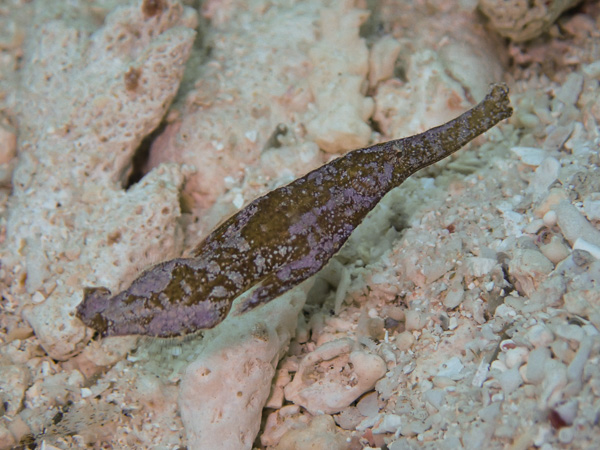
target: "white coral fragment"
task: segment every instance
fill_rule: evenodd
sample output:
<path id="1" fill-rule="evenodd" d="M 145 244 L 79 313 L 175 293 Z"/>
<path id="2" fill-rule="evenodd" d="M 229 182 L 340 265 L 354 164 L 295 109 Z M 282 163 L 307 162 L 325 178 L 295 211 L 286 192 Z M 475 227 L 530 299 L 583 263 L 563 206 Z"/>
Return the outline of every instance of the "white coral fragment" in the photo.
<path id="1" fill-rule="evenodd" d="M 529 297 L 537 288 L 540 284 L 554 268 L 553 263 L 539 251 L 528 249 L 516 249 L 514 255 L 509 264 L 509 274 L 516 279 L 518 291 Z"/>
<path id="2" fill-rule="evenodd" d="M 321 16 L 321 32 L 324 38 L 308 52 L 314 68 L 307 79 L 319 113 L 307 124 L 307 130 L 310 136 L 324 151 L 333 153 L 363 147 L 368 143 L 372 132 L 366 122 L 372 114 L 374 106 L 373 100 L 362 93 L 363 84 L 366 80 L 369 54 L 364 39 L 359 37 L 359 28 L 369 15 L 367 11 L 351 9 L 349 2 L 340 2 L 341 12 L 336 8 L 324 9 Z M 330 48 L 337 48 L 333 53 Z"/>
<path id="3" fill-rule="evenodd" d="M 381 357 L 363 350 L 355 350 L 355 343 L 351 339 L 343 338 L 322 345 L 304 357 L 293 380 L 285 389 L 286 399 L 304 407 L 313 414 L 325 413 L 330 414 L 336 413 L 348 406 L 359 396 L 373 388 L 378 380 L 385 375 L 386 365 Z"/>
<path id="4" fill-rule="evenodd" d="M 181 383 L 179 405 L 189 444 L 190 448 L 251 449 L 261 424 L 261 412 L 268 399 L 275 370 L 281 354 L 288 345 L 295 331 L 298 315 L 306 299 L 306 292 L 311 285 L 311 281 L 300 285 L 274 301 L 241 316 L 231 315 L 215 328 L 205 333 L 201 354 L 187 367 Z"/>
<path id="5" fill-rule="evenodd" d="M 320 415 L 313 418 L 309 425 L 298 429 L 292 430 L 285 434 L 279 443 L 275 448 L 277 450 L 305 450 L 316 449 L 343 450 L 348 448 L 348 442 L 346 437 L 335 425 L 333 418 L 328 415 Z"/>
<path id="6" fill-rule="evenodd" d="M 369 54 L 369 85 L 372 89 L 381 81 L 392 78 L 394 74 L 394 65 L 402 47 L 400 42 L 391 36 L 387 35 L 375 42 Z"/>
<path id="7" fill-rule="evenodd" d="M 534 38 L 540 35 L 549 28 L 564 11 L 578 4 L 581 0 L 528 0 L 479 0 L 479 8 L 488 18 L 492 27 L 501 35 L 509 38 L 516 42 L 523 42 Z"/>
<path id="8" fill-rule="evenodd" d="M 157 127 L 177 91 L 194 38 L 195 15 L 176 1 L 164 2 L 162 12 L 150 18 L 145 17 L 139 4 L 119 7 L 107 16 L 104 25 L 95 31 L 78 29 L 69 19 L 48 20 L 43 2 L 36 4 L 32 29 L 26 42 L 20 90 L 19 133 L 27 138 L 19 141 L 19 159 L 13 178 L 13 189 L 7 223 L 7 256 L 2 265 L 15 274 L 25 271 L 24 288 L 18 278 L 11 286 L 12 292 L 25 307 L 24 314 L 47 353 L 55 359 L 64 359 L 81 350 L 90 334 L 72 312 L 80 301 L 83 286 L 101 284 L 115 290 L 150 263 L 180 254 L 180 231 L 176 220 L 179 215 L 179 190 L 189 170 L 172 164 L 159 168 L 127 192 L 123 190 L 135 151 L 144 137 Z M 127 76 L 133 69 L 136 76 L 128 81 Z"/>

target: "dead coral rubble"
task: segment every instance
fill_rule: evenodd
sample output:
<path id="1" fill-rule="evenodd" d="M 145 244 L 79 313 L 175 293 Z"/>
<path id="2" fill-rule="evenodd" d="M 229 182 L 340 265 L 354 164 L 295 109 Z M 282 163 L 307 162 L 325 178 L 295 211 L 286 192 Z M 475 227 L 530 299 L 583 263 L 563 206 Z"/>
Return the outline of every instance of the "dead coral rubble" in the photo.
<path id="1" fill-rule="evenodd" d="M 87 340 L 86 329 L 71 313 L 80 300 L 83 286 L 99 283 L 112 286 L 125 281 L 150 261 L 177 254 L 181 247 L 176 220 L 179 214 L 178 193 L 186 172 L 174 165 L 159 168 L 127 192 L 122 189 L 134 152 L 141 140 L 159 124 L 176 92 L 195 34 L 195 15 L 177 3 L 164 3 L 168 6 L 161 14 L 147 19 L 137 5 L 118 8 L 107 16 L 103 26 L 93 32 L 84 32 L 68 20 L 48 20 L 40 3 L 34 10 L 34 25 L 28 30 L 19 96 L 19 161 L 13 176 L 13 192 L 9 204 L 4 269 L 15 274 L 11 292 L 25 308 L 24 314 L 46 351 L 55 359 L 64 359 L 81 350 Z M 135 91 L 127 90 L 127 74 L 133 66 L 140 72 Z"/>

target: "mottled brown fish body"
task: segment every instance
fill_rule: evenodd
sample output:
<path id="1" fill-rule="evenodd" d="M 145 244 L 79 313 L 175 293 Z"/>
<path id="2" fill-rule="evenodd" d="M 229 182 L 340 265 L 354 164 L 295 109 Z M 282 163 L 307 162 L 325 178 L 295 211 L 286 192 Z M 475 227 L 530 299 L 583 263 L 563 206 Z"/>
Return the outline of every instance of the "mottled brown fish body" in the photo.
<path id="1" fill-rule="evenodd" d="M 165 337 L 182 335 L 214 327 L 226 317 L 235 298 L 254 287 L 237 312 L 242 313 L 275 298 L 319 271 L 343 245 L 354 230 L 387 192 L 398 186 L 413 173 L 448 156 L 512 113 L 506 85 L 494 85 L 491 91 L 481 103 L 454 120 L 418 135 L 388 142 L 353 151 L 258 199 L 230 218 L 206 238 L 192 253 L 192 258 L 180 258 L 158 264 L 138 277 L 128 289 L 112 297 L 105 288 L 89 288 L 78 310 L 79 317 L 103 336 L 138 334 Z"/>

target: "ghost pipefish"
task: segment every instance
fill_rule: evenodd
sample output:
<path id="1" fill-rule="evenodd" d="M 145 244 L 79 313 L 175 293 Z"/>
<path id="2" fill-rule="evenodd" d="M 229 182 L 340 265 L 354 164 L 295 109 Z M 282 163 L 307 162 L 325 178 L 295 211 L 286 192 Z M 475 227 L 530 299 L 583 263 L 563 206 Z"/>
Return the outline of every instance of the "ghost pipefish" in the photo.
<path id="1" fill-rule="evenodd" d="M 355 150 L 257 199 L 223 223 L 193 250 L 190 257 L 175 259 L 160 263 L 143 272 L 127 289 L 113 296 L 107 288 L 86 288 L 83 301 L 77 308 L 78 317 L 102 336 L 130 335 L 134 334 L 161 337 L 179 336 L 214 327 L 227 316 L 235 299 L 249 289 L 254 288 L 236 310 L 236 314 L 244 313 L 281 295 L 320 270 L 342 246 L 354 230 L 385 194 L 419 170 L 449 156 L 473 139 L 512 114 L 506 84 L 495 84 L 481 103 L 449 122 L 420 134 Z"/>

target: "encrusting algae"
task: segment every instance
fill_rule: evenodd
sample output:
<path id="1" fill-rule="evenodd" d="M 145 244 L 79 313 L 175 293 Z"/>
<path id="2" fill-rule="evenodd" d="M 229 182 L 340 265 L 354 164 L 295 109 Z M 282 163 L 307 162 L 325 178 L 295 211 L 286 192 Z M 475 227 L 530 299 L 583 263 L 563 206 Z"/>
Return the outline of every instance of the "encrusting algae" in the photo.
<path id="1" fill-rule="evenodd" d="M 130 335 L 135 334 L 162 337 L 179 336 L 214 327 L 227 316 L 235 299 L 250 288 L 255 288 L 235 313 L 241 314 L 270 301 L 289 290 L 320 270 L 340 249 L 354 230 L 385 195 L 417 171 L 447 157 L 475 138 L 512 114 L 506 84 L 495 84 L 482 102 L 453 120 L 418 135 L 378 144 L 351 152 L 255 200 L 216 229 L 194 250 L 190 258 L 178 258 L 157 264 L 140 275 L 129 288 L 114 296 L 105 288 L 88 288 L 77 312 L 80 319 L 103 336 Z"/>

